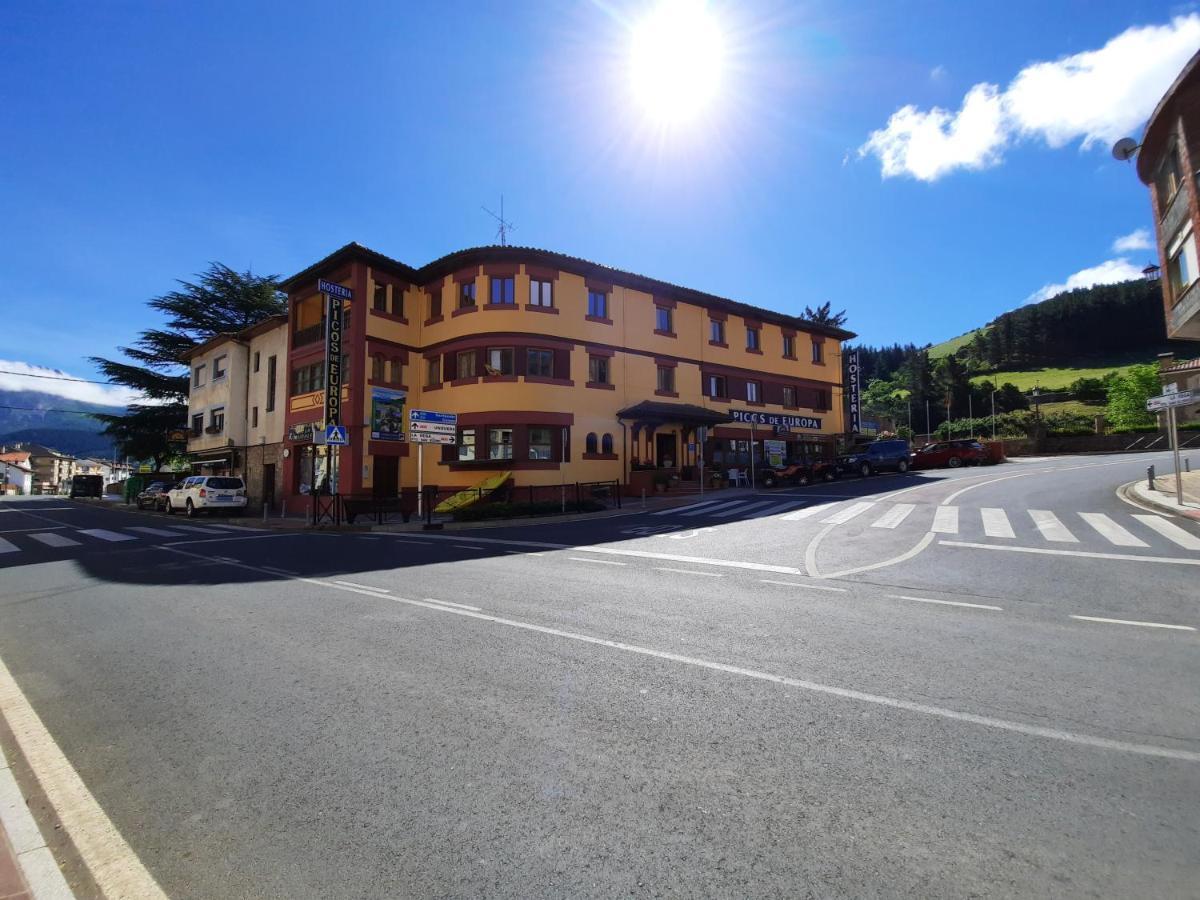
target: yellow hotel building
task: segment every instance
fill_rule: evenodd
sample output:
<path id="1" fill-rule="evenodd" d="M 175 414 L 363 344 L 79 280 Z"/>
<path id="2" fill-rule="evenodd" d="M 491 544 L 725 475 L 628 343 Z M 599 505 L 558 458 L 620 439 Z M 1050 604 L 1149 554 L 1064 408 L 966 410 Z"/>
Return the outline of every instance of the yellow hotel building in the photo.
<path id="1" fill-rule="evenodd" d="M 752 451 L 761 463 L 766 439 L 782 441 L 788 458 L 832 454 L 834 437 L 843 432 L 841 343 L 853 333 L 557 253 L 521 247 L 495 246 L 459 251 L 416 269 L 352 242 L 282 283 L 289 300 L 284 492 L 306 495 L 314 478 L 321 484 L 322 461 L 312 447 L 312 430 L 323 422 L 324 299 L 317 289 L 318 278 L 350 288 L 353 299 L 344 302 L 342 424 L 349 427 L 350 445 L 339 450 L 339 493 L 390 496 L 417 483 L 417 454 L 407 438 L 407 410 L 422 409 L 457 414 L 456 444 L 424 449 L 423 483 L 443 487 L 470 486 L 495 473 L 511 471 L 516 485 L 537 485 L 618 480 L 635 494 L 658 472 L 694 483 L 702 450 L 707 471 L 747 467 Z"/>

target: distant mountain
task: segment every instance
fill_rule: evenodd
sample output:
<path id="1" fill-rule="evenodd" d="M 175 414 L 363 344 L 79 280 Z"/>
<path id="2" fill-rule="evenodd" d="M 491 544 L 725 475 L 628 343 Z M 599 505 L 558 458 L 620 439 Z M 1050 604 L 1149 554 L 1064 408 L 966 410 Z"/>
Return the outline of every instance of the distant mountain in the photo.
<path id="1" fill-rule="evenodd" d="M 21 442 L 40 443 L 76 456 L 113 455 L 113 444 L 100 433 L 103 425 L 88 414 L 93 412 L 121 414 L 124 408 L 94 404 L 39 392 L 0 390 L 0 445 Z"/>

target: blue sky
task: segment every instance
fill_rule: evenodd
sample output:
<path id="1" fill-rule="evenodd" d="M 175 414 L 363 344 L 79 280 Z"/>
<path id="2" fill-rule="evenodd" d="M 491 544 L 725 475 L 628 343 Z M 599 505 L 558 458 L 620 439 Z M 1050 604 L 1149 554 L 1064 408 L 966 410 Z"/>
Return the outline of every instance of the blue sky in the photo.
<path id="1" fill-rule="evenodd" d="M 725 63 L 719 95 L 698 119 L 666 129 L 633 101 L 626 56 L 632 27 L 652 3 L 510 3 L 73 3 L 8 5 L 0 38 L 0 200 L 0 301 L 9 312 L 0 340 L 0 358 L 92 376 L 86 356 L 107 354 L 151 323 L 143 302 L 215 260 L 264 273 L 291 274 L 352 239 L 417 266 L 456 249 L 494 242 L 494 224 L 480 209 L 504 196 L 515 243 L 546 247 L 790 313 L 831 299 L 867 343 L 939 341 L 975 326 L 1086 269 L 1118 274 L 1155 258 L 1153 249 L 1114 250 L 1114 240 L 1150 226 L 1149 197 L 1130 166 L 1111 160 L 1109 140 L 1139 123 L 1200 41 L 1195 5 L 1139 2 L 995 3 L 709 2 L 724 37 Z"/>

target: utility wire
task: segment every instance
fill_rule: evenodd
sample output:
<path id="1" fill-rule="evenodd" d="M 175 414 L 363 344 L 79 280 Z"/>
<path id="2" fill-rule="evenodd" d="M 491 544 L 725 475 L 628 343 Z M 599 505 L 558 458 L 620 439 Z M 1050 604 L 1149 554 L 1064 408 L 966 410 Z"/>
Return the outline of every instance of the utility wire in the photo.
<path id="1" fill-rule="evenodd" d="M 75 414 L 84 415 L 93 415 L 94 411 L 78 410 L 72 410 L 48 408 L 28 407 L 24 407 L 5 405 L 0 405 L 0 409 L 23 411 L 50 412 Z"/>
<path id="2" fill-rule="evenodd" d="M 53 375 L 37 374 L 4 370 L 0 370 L 0 374 L 5 375 L 12 375 L 22 377 L 36 378 L 102 385 L 119 386 L 118 383 L 107 381 L 91 380 L 59 375 Z"/>

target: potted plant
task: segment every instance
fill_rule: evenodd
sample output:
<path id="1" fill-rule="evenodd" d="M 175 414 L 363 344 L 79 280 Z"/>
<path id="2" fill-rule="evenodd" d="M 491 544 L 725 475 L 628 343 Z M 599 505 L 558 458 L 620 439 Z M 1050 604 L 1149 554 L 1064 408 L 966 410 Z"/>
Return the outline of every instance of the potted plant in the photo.
<path id="1" fill-rule="evenodd" d="M 670 484 L 670 478 L 666 472 L 658 472 L 653 477 L 653 482 L 656 492 L 665 492 L 668 488 Z"/>

